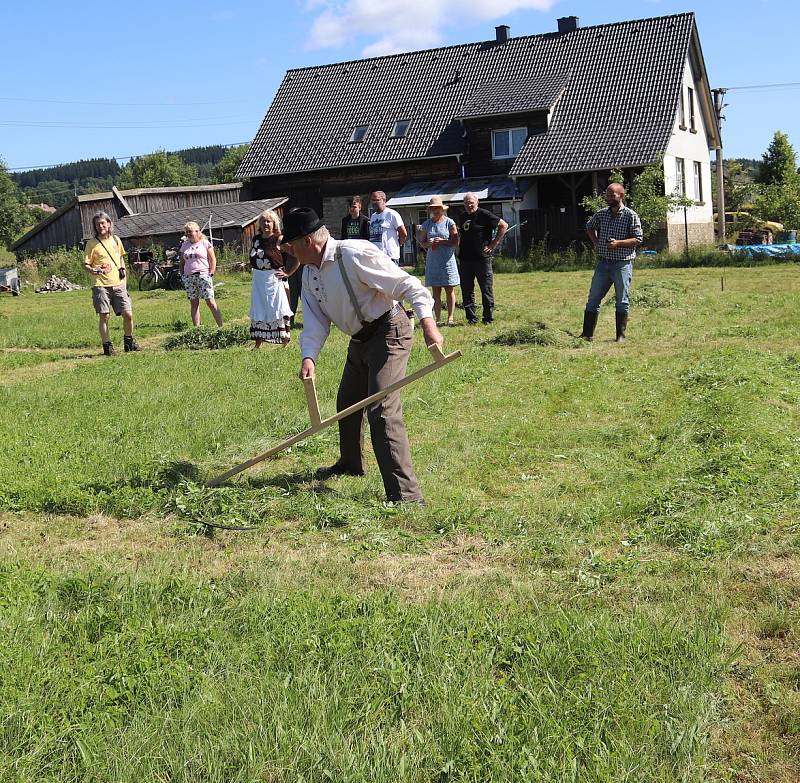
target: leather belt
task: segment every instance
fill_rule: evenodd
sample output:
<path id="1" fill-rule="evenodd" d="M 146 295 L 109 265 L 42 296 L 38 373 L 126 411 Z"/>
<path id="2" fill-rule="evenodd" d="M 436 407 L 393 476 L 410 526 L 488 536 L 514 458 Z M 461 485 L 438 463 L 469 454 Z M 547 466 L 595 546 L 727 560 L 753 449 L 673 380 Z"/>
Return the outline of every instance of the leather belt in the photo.
<path id="1" fill-rule="evenodd" d="M 361 330 L 351 337 L 354 342 L 361 343 L 367 342 L 370 339 L 377 333 L 379 327 L 388 320 L 396 313 L 405 312 L 399 303 L 395 303 L 393 307 L 371 322 L 364 324 Z"/>

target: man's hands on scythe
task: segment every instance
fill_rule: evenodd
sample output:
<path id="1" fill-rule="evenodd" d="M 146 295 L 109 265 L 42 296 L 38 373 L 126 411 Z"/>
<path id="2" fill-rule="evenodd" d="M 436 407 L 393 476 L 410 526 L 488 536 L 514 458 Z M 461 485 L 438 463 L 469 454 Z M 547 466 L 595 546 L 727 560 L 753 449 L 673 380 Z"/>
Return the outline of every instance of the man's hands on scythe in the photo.
<path id="1" fill-rule="evenodd" d="M 422 330 L 426 346 L 429 348 L 433 345 L 437 345 L 441 349 L 444 341 L 443 337 L 433 318 L 429 317 L 420 319 L 420 327 Z M 302 362 L 299 377 L 302 380 L 315 378 L 315 364 L 313 360 L 309 358 L 304 358 Z"/>
<path id="2" fill-rule="evenodd" d="M 420 319 L 420 327 L 422 330 L 426 346 L 429 347 L 434 344 L 442 348 L 444 340 L 440 331 L 436 324 L 435 319 L 430 317 Z"/>

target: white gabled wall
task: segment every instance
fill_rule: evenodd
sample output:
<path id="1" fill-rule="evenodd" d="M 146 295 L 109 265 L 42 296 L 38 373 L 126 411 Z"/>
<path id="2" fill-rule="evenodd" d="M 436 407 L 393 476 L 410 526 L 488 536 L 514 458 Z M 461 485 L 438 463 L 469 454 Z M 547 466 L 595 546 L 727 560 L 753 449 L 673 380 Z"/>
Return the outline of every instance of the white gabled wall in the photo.
<path id="1" fill-rule="evenodd" d="M 676 112 L 673 132 L 664 156 L 665 189 L 667 193 L 675 192 L 677 181 L 676 158 L 684 159 L 687 197 L 697 202 L 701 199 L 696 191 L 694 175 L 694 162 L 700 162 L 702 170 L 702 202 L 688 208 L 686 218 L 690 228 L 690 244 L 713 243 L 713 222 L 711 160 L 708 144 L 707 127 L 700 107 L 699 89 L 687 57 L 684 69 L 682 91 L 686 114 L 685 128 L 681 127 L 680 104 Z M 671 247 L 683 248 L 684 214 L 683 208 L 668 214 L 668 231 Z M 689 87 L 694 91 L 694 112 L 696 132 L 692 132 L 688 94 Z"/>

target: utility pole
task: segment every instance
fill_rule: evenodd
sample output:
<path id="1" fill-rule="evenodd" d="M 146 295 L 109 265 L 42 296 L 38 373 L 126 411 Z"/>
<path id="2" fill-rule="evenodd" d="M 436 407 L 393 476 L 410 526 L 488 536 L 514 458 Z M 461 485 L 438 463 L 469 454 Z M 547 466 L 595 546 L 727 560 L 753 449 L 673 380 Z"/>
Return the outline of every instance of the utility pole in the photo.
<path id="1" fill-rule="evenodd" d="M 722 121 L 724 118 L 722 114 L 724 97 L 727 90 L 724 88 L 713 89 L 715 114 L 717 122 L 718 145 L 716 149 L 717 202 L 718 226 L 718 234 L 720 242 L 725 242 L 726 236 L 725 203 L 724 190 L 724 172 L 721 127 Z"/>

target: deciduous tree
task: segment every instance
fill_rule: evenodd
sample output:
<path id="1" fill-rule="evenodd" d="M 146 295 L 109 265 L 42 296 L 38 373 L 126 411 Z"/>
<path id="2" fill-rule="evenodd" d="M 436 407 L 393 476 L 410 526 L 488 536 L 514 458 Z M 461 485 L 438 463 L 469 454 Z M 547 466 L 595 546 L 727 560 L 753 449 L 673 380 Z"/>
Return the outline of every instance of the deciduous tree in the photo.
<path id="1" fill-rule="evenodd" d="M 196 184 L 197 178 L 196 171 L 175 154 L 169 154 L 163 150 L 159 150 L 151 154 L 131 159 L 127 165 L 123 167 L 118 180 L 118 185 L 121 189 L 130 188 L 165 187 L 173 187 Z"/>
<path id="2" fill-rule="evenodd" d="M 32 216 L 24 198 L 15 182 L 11 178 L 4 163 L 0 158 L 0 244 L 7 245 L 17 238 L 22 229 L 31 222 Z"/>
<path id="3" fill-rule="evenodd" d="M 237 146 L 229 148 L 218 164 L 214 167 L 214 176 L 217 183 L 230 183 L 238 181 L 237 171 L 250 147 L 249 143 Z"/>

